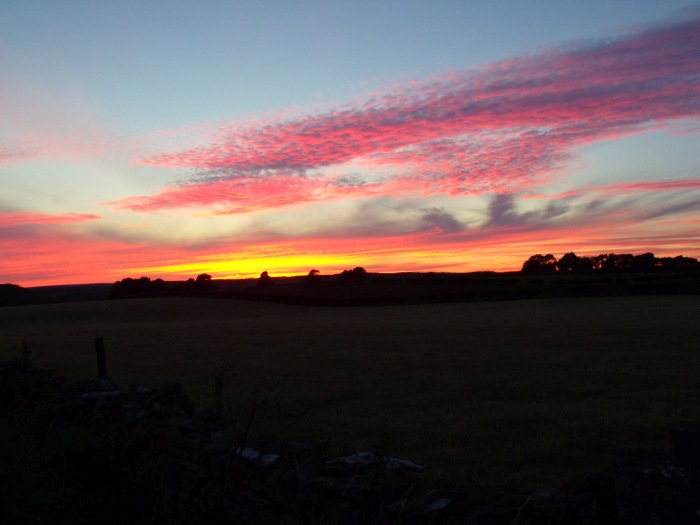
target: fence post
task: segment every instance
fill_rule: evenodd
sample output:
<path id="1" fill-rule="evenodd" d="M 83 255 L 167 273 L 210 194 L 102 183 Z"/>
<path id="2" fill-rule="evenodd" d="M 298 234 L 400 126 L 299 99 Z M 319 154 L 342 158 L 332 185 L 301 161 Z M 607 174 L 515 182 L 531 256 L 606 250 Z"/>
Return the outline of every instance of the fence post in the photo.
<path id="1" fill-rule="evenodd" d="M 97 361 L 98 375 L 100 377 L 107 377 L 106 359 L 105 354 L 104 341 L 102 337 L 99 337 L 94 340 Z"/>
<path id="2" fill-rule="evenodd" d="M 215 377 L 215 410 L 219 412 L 223 411 L 223 378 L 221 374 L 217 374 Z"/>

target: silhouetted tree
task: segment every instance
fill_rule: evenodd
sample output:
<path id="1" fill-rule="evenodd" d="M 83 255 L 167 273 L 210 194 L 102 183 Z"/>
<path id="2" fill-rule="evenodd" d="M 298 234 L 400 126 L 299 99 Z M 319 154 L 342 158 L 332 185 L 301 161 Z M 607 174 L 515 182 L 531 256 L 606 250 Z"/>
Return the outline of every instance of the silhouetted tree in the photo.
<path id="1" fill-rule="evenodd" d="M 273 284 L 272 279 L 269 275 L 267 271 L 263 271 L 260 276 L 258 280 L 258 286 L 269 286 Z"/>
<path id="2" fill-rule="evenodd" d="M 365 279 L 367 277 L 367 273 L 365 269 L 361 267 L 356 267 L 352 270 L 345 270 L 340 274 L 339 279 L 344 280 L 353 281 L 357 281 Z"/>
<path id="3" fill-rule="evenodd" d="M 210 290 L 213 286 L 212 279 L 211 275 L 205 273 L 197 276 L 195 281 L 195 285 L 198 290 Z"/>
<path id="4" fill-rule="evenodd" d="M 157 278 L 156 280 L 151 283 L 151 288 L 157 293 L 161 293 L 165 290 L 167 286 L 164 280 L 160 278 Z"/>
<path id="5" fill-rule="evenodd" d="M 591 258 L 593 265 L 593 269 L 597 271 L 603 270 L 603 268 L 606 264 L 606 262 L 609 256 L 608 254 L 600 254 L 596 256 L 594 256 Z"/>
<path id="6" fill-rule="evenodd" d="M 586 256 L 583 256 L 579 258 L 579 271 L 584 272 L 591 272 L 593 269 L 593 262 L 591 258 Z"/>
<path id="7" fill-rule="evenodd" d="M 589 272 L 593 270 L 593 262 L 591 258 L 586 256 L 582 257 L 577 256 L 574 252 L 569 252 L 560 258 L 556 264 L 558 271 L 564 273 L 572 273 Z"/>
<path id="8" fill-rule="evenodd" d="M 632 258 L 632 254 L 620 254 L 611 253 L 607 254 L 601 254 L 592 258 L 594 267 L 594 270 L 605 272 L 611 272 L 629 269 L 631 265 Z"/>
<path id="9" fill-rule="evenodd" d="M 574 252 L 569 252 L 563 256 L 557 261 L 556 265 L 559 272 L 574 272 L 579 271 L 580 259 Z"/>
<path id="10" fill-rule="evenodd" d="M 634 257 L 632 254 L 619 254 L 614 258 L 615 264 L 615 271 L 628 271 L 632 269 L 632 264 Z"/>
<path id="11" fill-rule="evenodd" d="M 521 271 L 527 273 L 551 273 L 556 271 L 557 267 L 557 259 L 551 254 L 543 255 L 537 254 L 532 256 L 524 263 Z"/>
<path id="12" fill-rule="evenodd" d="M 110 295 L 112 298 L 131 297 L 135 297 L 153 295 L 161 291 L 164 287 L 164 281 L 160 280 L 153 281 L 148 277 L 140 277 L 139 279 L 125 278 L 120 281 L 115 282 L 112 286 Z"/>
<path id="13" fill-rule="evenodd" d="M 620 254 L 610 253 L 608 254 L 602 254 L 593 258 L 594 264 L 594 269 L 604 272 L 629 271 L 632 265 L 633 255 L 629 254 Z"/>
<path id="14" fill-rule="evenodd" d="M 654 269 L 657 263 L 657 260 L 653 253 L 648 252 L 643 254 L 633 256 L 632 262 L 631 263 L 632 269 L 639 271 L 649 271 Z"/>
<path id="15" fill-rule="evenodd" d="M 657 258 L 653 253 L 649 252 L 638 255 L 608 253 L 590 257 L 580 257 L 572 252 L 568 252 L 558 261 L 550 254 L 544 255 L 538 254 L 531 257 L 523 264 L 522 271 L 532 273 L 548 273 L 556 270 L 563 273 L 584 272 L 594 271 L 607 273 L 614 272 L 657 271 L 700 271 L 700 264 L 697 259 L 682 256 Z"/>
<path id="16" fill-rule="evenodd" d="M 697 259 L 689 257 L 681 256 L 680 255 L 675 257 L 662 257 L 657 259 L 657 262 L 662 270 L 683 271 L 700 271 L 700 264 Z"/>
<path id="17" fill-rule="evenodd" d="M 352 271 L 353 275 L 358 279 L 363 279 L 367 277 L 367 271 L 362 267 L 355 267 Z"/>
<path id="18" fill-rule="evenodd" d="M 309 271 L 309 272 L 305 278 L 304 277 L 304 282 L 310 284 L 319 282 L 321 278 L 320 275 L 320 271 L 316 269 L 313 269 Z"/>

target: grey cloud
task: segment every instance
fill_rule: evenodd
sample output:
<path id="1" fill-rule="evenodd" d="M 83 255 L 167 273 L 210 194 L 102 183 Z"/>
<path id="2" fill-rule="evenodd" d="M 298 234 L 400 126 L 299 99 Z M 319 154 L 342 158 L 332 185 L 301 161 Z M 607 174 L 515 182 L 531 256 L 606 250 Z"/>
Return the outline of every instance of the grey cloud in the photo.
<path id="1" fill-rule="evenodd" d="M 335 185 L 339 187 L 345 187 L 354 188 L 366 186 L 368 183 L 367 179 L 363 176 L 358 174 L 354 174 L 350 175 L 342 176 L 335 180 Z"/>
<path id="2" fill-rule="evenodd" d="M 317 236 L 340 238 L 397 236 L 413 234 L 439 227 L 443 232 L 452 233 L 465 230 L 465 226 L 454 214 L 441 207 L 425 207 L 425 201 L 405 199 L 398 200 L 392 197 L 374 197 L 361 200 L 348 209 L 340 209 L 330 206 L 331 212 L 319 211 L 319 220 L 307 223 L 303 229 L 290 231 L 284 220 L 282 215 L 275 219 L 261 218 L 251 226 L 258 234 L 270 239 L 312 237 Z"/>
<path id="3" fill-rule="evenodd" d="M 497 194 L 491 199 L 487 212 L 489 218 L 484 227 L 488 228 L 492 227 L 511 226 L 527 226 L 531 229 L 538 229 L 542 227 L 553 220 L 560 219 L 571 211 L 572 207 L 570 203 L 572 197 L 564 197 L 550 201 L 543 208 L 524 212 L 517 212 L 515 204 L 515 199 L 513 194 Z"/>
<path id="4" fill-rule="evenodd" d="M 515 211 L 514 204 L 514 199 L 512 194 L 496 194 L 488 205 L 488 213 L 489 219 L 486 226 L 500 226 L 513 224 L 518 222 L 518 215 Z"/>
<path id="5" fill-rule="evenodd" d="M 435 208 L 425 209 L 422 218 L 422 222 L 428 227 L 432 227 L 436 226 L 447 233 L 452 233 L 462 231 L 464 230 L 465 226 L 450 213 L 441 208 Z"/>
<path id="6" fill-rule="evenodd" d="M 643 211 L 640 218 L 643 220 L 649 220 L 687 212 L 696 211 L 700 212 L 700 196 L 693 195 L 693 197 L 683 198 L 671 203 L 665 202 L 661 206 Z"/>

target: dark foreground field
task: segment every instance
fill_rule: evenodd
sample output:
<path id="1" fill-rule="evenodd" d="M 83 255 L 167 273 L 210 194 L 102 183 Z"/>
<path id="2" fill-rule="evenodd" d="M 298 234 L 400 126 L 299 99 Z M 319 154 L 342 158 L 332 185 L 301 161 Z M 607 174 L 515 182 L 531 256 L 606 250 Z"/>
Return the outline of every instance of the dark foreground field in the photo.
<path id="1" fill-rule="evenodd" d="M 36 357 L 37 366 L 52 368 L 73 379 L 95 376 L 93 338 L 104 337 L 110 374 L 123 388 L 134 382 L 152 384 L 161 380 L 180 381 L 198 406 L 212 404 L 214 374 L 218 369 L 226 373 L 226 395 L 234 414 L 247 419 L 254 399 L 259 406 L 253 426 L 260 433 L 312 436 L 339 453 L 370 449 L 411 459 L 427 467 L 426 475 L 462 482 L 507 481 L 540 485 L 559 482 L 576 470 L 606 463 L 610 449 L 631 444 L 664 450 L 666 422 L 682 419 L 700 419 L 700 296 L 642 296 L 335 308 L 196 298 L 153 298 L 12 307 L 0 310 L 0 348 L 7 356 L 25 340 Z"/>

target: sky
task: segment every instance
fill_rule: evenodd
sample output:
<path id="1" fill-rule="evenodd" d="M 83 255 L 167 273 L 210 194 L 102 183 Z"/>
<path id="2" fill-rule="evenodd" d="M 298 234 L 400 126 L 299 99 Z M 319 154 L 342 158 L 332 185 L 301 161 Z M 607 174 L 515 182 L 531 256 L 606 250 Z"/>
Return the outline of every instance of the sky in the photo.
<path id="1" fill-rule="evenodd" d="M 214 278 L 296 275 L 318 269 L 323 276 L 361 265 L 369 272 L 517 271 L 535 253 L 593 255 L 612 252 L 700 258 L 700 3 L 674 0 L 500 1 L 216 1 L 0 0 L 0 281 L 27 286 L 107 282 L 144 276 L 176 281 L 209 272 Z"/>

